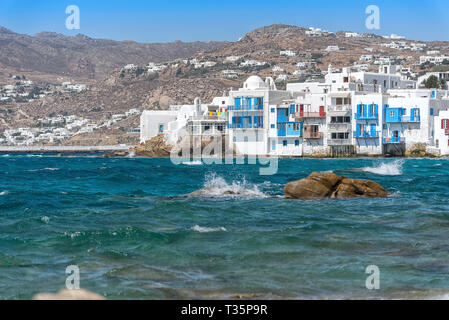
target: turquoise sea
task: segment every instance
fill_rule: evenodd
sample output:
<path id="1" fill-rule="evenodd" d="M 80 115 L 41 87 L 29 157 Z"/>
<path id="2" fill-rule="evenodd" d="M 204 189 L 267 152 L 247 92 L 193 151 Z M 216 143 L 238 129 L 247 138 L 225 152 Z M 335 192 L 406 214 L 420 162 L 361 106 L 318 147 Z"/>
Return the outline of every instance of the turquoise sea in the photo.
<path id="1" fill-rule="evenodd" d="M 0 155 L 0 299 L 30 299 L 38 292 L 55 292 L 65 287 L 67 265 L 79 265 L 81 287 L 99 293 L 110 299 L 145 299 L 224 298 L 239 294 L 256 294 L 260 298 L 341 299 L 350 298 L 449 298 L 449 159 L 285 159 L 279 160 L 278 174 L 271 176 L 260 176 L 258 165 L 206 165 L 196 161 L 175 166 L 167 159 L 81 157 L 65 158 L 43 155 Z M 306 201 L 286 200 L 282 198 L 283 187 L 287 182 L 305 177 L 313 171 L 333 171 L 337 174 L 375 180 L 395 195 L 385 199 Z M 380 290 L 371 291 L 365 288 L 366 269 L 371 264 L 380 268 Z M 206 186 L 213 187 L 208 197 L 181 197 Z M 240 196 L 221 196 L 224 190 L 242 191 Z"/>

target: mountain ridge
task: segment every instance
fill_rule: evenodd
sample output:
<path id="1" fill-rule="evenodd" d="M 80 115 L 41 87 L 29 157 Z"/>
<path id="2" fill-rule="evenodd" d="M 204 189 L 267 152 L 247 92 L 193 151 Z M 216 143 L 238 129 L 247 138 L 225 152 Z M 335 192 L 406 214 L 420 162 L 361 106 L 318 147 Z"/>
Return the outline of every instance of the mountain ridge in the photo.
<path id="1" fill-rule="evenodd" d="M 130 63 L 139 64 L 147 64 L 151 62 L 159 63 L 192 56 L 198 52 L 205 52 L 217 49 L 226 43 L 217 41 L 203 42 L 186 42 L 178 41 L 166 43 L 139 43 L 131 40 L 123 41 L 118 41 L 106 39 L 95 39 L 82 34 L 74 36 L 67 36 L 59 33 L 44 31 L 34 35 L 19 34 L 0 26 L 0 65 L 17 70 L 17 72 L 28 71 L 46 72 L 52 74 L 91 79 L 102 79 L 115 69 Z"/>

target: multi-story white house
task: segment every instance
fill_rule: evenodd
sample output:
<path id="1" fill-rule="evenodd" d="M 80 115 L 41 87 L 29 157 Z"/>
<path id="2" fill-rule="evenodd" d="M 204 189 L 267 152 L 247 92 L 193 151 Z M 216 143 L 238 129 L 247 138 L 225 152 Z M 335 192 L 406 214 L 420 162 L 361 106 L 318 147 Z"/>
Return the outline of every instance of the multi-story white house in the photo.
<path id="1" fill-rule="evenodd" d="M 254 155 L 266 155 L 278 152 L 277 146 L 279 143 L 278 128 L 283 128 L 289 124 L 289 117 L 285 107 L 283 101 L 292 99 L 293 97 L 289 91 L 277 90 L 276 86 L 272 78 L 267 78 L 264 82 L 259 76 L 252 76 L 245 81 L 243 88 L 229 91 L 229 98 L 232 104 L 228 108 L 228 129 L 229 140 L 232 144 L 237 152 L 241 154 Z"/>
<path id="2" fill-rule="evenodd" d="M 444 155 L 449 155 L 449 110 L 439 111 L 439 115 L 434 117 L 435 142 L 435 148 L 440 150 L 440 153 Z"/>

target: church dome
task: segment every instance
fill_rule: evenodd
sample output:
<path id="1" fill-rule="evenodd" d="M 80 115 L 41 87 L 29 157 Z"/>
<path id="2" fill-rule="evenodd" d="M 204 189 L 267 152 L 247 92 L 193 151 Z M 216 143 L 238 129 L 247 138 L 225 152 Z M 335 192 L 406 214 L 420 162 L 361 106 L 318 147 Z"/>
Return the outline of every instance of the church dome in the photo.
<path id="1" fill-rule="evenodd" d="M 244 89 L 252 90 L 263 89 L 267 88 L 267 86 L 265 82 L 259 76 L 253 75 L 246 80 L 243 87 L 244 87 Z"/>

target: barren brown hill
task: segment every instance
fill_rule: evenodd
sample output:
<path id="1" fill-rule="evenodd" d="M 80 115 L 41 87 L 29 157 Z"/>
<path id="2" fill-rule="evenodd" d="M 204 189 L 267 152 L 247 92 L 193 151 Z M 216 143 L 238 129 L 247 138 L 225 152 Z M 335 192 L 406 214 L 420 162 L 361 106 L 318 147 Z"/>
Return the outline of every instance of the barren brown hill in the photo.
<path id="1" fill-rule="evenodd" d="M 131 63 L 140 65 L 144 65 L 150 62 L 158 63 L 184 57 L 189 57 L 197 52 L 214 50 L 222 46 L 223 42 L 198 42 L 186 43 L 179 41 L 168 43 L 139 43 L 132 41 L 117 41 L 101 39 L 94 39 L 80 34 L 73 37 L 51 32 L 43 32 L 33 36 L 15 33 L 0 26 L 0 67 L 14 69 L 18 72 L 25 71 L 34 71 L 65 76 L 95 79 L 101 79 L 115 69 Z"/>

